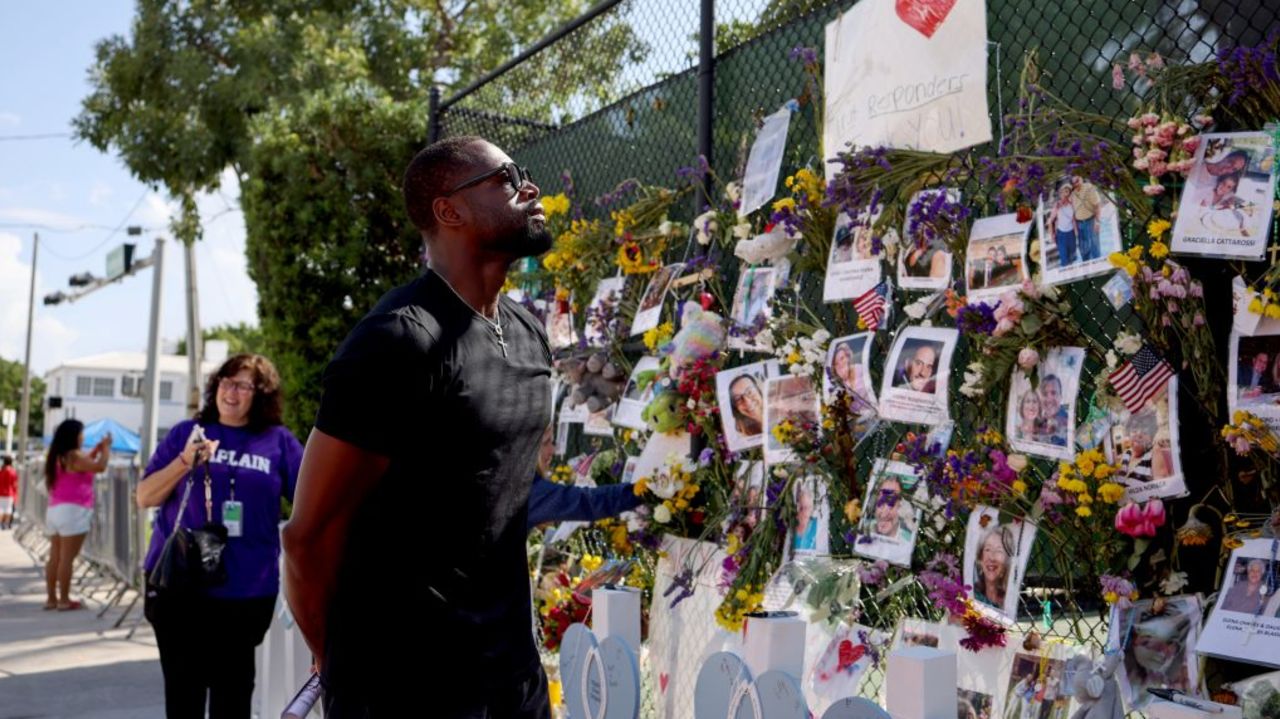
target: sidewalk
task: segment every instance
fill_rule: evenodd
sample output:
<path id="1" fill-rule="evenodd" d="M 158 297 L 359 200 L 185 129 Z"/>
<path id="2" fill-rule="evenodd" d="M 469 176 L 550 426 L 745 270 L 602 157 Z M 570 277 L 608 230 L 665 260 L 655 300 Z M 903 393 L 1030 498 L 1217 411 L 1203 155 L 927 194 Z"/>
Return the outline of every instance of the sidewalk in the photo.
<path id="1" fill-rule="evenodd" d="M 141 606 L 135 608 L 120 630 L 110 628 L 121 612 L 115 608 L 99 621 L 96 616 L 106 595 L 101 592 L 80 611 L 62 613 L 41 611 L 45 596 L 43 572 L 14 539 L 12 530 L 0 532 L 0 719 L 39 718 L 74 719 L 160 719 L 164 716 L 162 678 L 154 636 L 145 620 L 130 640 L 124 638 Z M 72 598 L 82 598 L 73 585 Z"/>

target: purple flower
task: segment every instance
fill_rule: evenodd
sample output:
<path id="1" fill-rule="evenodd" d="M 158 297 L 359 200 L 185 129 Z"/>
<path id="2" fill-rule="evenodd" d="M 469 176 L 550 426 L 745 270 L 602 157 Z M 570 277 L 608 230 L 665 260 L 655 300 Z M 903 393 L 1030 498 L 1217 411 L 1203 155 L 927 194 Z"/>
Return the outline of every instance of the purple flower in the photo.
<path id="1" fill-rule="evenodd" d="M 817 51 L 814 47 L 796 46 L 790 52 L 790 59 L 800 62 L 805 65 L 816 65 L 818 61 Z"/>
<path id="2" fill-rule="evenodd" d="M 698 462 L 699 467 L 709 467 L 714 459 L 715 451 L 709 447 L 706 447 L 699 453 Z"/>
<path id="3" fill-rule="evenodd" d="M 970 304 L 960 308 L 956 316 L 957 327 L 962 334 L 968 334 L 991 335 L 997 325 L 995 317 L 995 307 L 980 302 L 974 304 Z"/>

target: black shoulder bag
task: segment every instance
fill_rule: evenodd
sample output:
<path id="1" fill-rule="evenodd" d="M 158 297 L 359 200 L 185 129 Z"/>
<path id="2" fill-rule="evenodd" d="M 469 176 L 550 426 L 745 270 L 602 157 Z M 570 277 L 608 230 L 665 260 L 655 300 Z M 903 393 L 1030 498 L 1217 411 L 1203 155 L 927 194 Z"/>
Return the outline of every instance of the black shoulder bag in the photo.
<path id="1" fill-rule="evenodd" d="M 212 522 L 211 509 L 211 478 L 207 462 L 204 467 L 208 521 L 202 529 L 194 530 L 183 527 L 182 522 L 190 492 L 195 479 L 195 468 L 186 480 L 173 531 L 164 544 L 156 564 L 148 576 L 148 583 L 160 593 L 173 595 L 198 592 L 224 583 L 227 579 L 223 556 L 228 534 L 225 525 Z"/>

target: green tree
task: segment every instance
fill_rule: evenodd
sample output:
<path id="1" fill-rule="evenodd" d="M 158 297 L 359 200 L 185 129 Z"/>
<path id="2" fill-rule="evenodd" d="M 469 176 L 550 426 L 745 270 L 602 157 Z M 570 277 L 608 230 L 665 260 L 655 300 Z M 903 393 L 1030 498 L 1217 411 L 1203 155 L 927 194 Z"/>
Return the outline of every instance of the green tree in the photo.
<path id="1" fill-rule="evenodd" d="M 6 360 L 0 357 L 0 408 L 12 409 L 20 412 L 23 387 L 23 366 L 20 362 Z M 31 385 L 29 428 L 29 435 L 35 437 L 42 435 L 44 400 L 46 388 L 44 381 L 33 375 Z M 16 444 L 20 428 L 15 423 L 14 432 Z M 3 442 L 3 430 L 0 428 L 0 442 Z"/>
<path id="2" fill-rule="evenodd" d="M 205 328 L 202 332 L 203 341 L 214 340 L 223 340 L 228 342 L 228 351 L 230 355 L 242 353 L 250 353 L 265 354 L 265 342 L 261 328 L 244 323 L 212 326 Z M 187 344 L 185 336 L 178 343 L 176 354 L 185 356 Z"/>
<path id="3" fill-rule="evenodd" d="M 113 36 L 100 43 L 90 75 L 91 90 L 74 124 L 77 135 L 103 151 L 116 151 L 140 180 L 162 186 L 180 202 L 173 234 L 193 243 L 201 233 L 193 193 L 217 187 L 224 168 L 232 167 L 240 178 L 251 276 L 258 286 L 263 351 L 279 365 L 288 397 L 286 420 L 295 431 L 305 432 L 313 418 L 320 370 L 345 333 L 381 293 L 416 271 L 419 244 L 401 206 L 398 179 L 410 156 L 426 142 L 428 91 L 434 83 L 448 96 L 589 7 L 589 0 L 526 0 L 502 3 L 465 0 L 250 0 L 234 3 L 180 3 L 140 0 L 130 36 Z M 505 113 L 549 120 L 566 116 L 564 108 L 607 96 L 614 76 L 646 52 L 618 12 L 575 34 L 575 46 L 556 49 L 557 71 L 522 78 L 516 93 L 487 88 L 483 94 Z"/>

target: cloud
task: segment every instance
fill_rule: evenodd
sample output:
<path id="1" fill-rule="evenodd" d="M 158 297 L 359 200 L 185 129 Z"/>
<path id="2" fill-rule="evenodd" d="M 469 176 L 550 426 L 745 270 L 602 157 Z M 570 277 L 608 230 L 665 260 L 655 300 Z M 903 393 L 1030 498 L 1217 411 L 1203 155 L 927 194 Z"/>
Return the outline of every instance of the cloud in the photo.
<path id="1" fill-rule="evenodd" d="M 95 207 L 101 207 L 106 206 L 113 193 L 113 189 L 111 185 L 100 180 L 94 182 L 90 190 L 88 200 L 90 204 Z"/>
<path id="2" fill-rule="evenodd" d="M 21 126 L 21 118 L 18 114 L 10 112 L 0 111 L 0 128 L 11 128 Z"/>
<path id="3" fill-rule="evenodd" d="M 26 330 L 31 271 L 31 265 L 21 259 L 24 241 L 14 234 L 0 232 L 0 357 L 21 362 L 25 353 Z M 37 306 L 33 329 L 32 352 L 32 366 L 37 373 L 42 373 L 67 356 L 79 334 L 54 316 L 41 312 L 41 307 Z M 46 288 L 37 275 L 36 301 L 45 294 Z"/>

